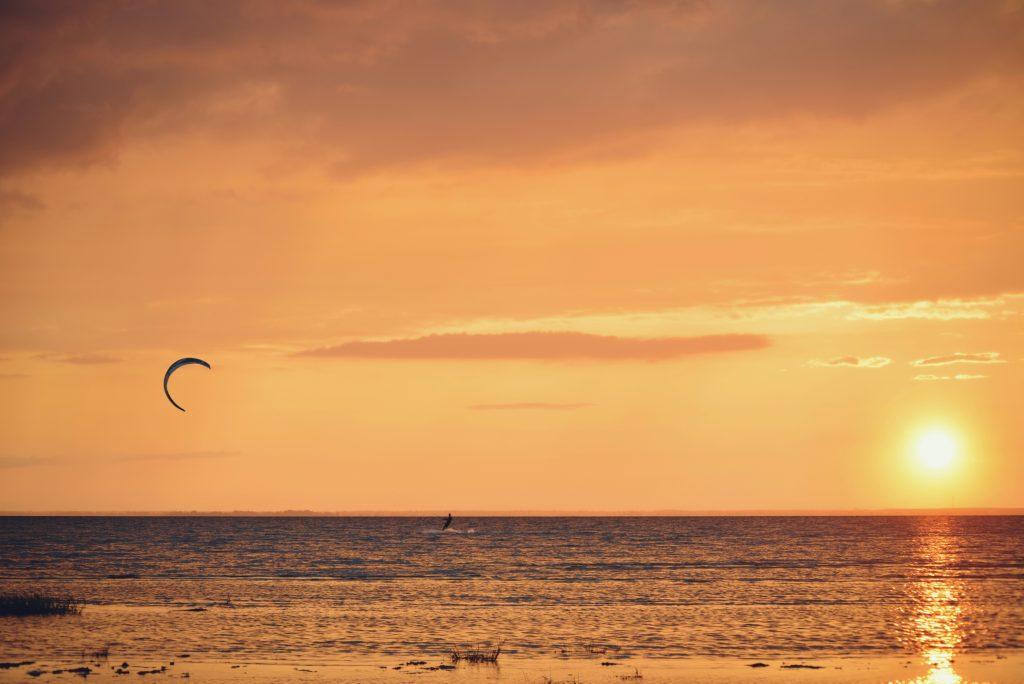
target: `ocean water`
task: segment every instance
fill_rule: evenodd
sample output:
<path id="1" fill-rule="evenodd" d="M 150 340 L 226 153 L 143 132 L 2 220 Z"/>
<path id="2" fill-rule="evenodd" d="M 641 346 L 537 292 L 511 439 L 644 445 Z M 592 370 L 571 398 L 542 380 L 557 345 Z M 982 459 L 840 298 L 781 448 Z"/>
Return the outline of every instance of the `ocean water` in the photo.
<path id="1" fill-rule="evenodd" d="M 348 518 L 164 517 L 0 518 L 0 591 L 40 589 L 73 595 L 87 601 L 82 615 L 70 617 L 0 618 L 0 658 L 71 658 L 110 645 L 122 656 L 188 652 L 195 659 L 259 662 L 363 662 L 382 657 L 436 657 L 455 645 L 502 643 L 504 658 L 558 657 L 655 658 L 734 656 L 746 658 L 913 654 L 940 664 L 966 653 L 1009 653 L 1024 648 L 1024 517 L 934 517 L 456 518 L 454 532 L 439 534 L 441 518 Z"/>

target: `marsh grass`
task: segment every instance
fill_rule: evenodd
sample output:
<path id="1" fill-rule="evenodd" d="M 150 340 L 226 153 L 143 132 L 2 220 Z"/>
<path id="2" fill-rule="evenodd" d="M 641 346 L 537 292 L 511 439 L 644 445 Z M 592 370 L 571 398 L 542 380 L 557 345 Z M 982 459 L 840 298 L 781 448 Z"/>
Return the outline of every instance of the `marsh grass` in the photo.
<path id="1" fill-rule="evenodd" d="M 449 658 L 452 663 L 466 662 L 473 664 L 496 664 L 501 652 L 501 644 L 493 648 L 481 646 L 472 647 L 464 650 L 459 647 L 452 648 Z"/>
<path id="2" fill-rule="evenodd" d="M 0 594 L 0 616 L 72 615 L 81 613 L 81 602 L 69 596 L 48 595 L 40 592 L 30 592 L 28 593 L 6 593 Z"/>
<path id="3" fill-rule="evenodd" d="M 104 647 L 89 654 L 94 660 L 98 660 L 105 661 L 109 659 L 110 645 Z"/>

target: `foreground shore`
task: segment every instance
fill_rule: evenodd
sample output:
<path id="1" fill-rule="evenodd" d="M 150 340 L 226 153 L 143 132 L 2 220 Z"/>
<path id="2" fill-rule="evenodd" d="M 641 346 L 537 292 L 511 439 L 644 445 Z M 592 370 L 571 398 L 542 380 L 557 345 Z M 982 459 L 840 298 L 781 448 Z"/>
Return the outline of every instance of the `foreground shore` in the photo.
<path id="1" fill-rule="evenodd" d="M 478 665 L 419 660 L 349 664 L 312 664 L 252 662 L 208 662 L 180 656 L 122 661 L 112 655 L 108 660 L 85 659 L 71 662 L 48 659 L 0 663 L 0 682 L 75 682 L 79 676 L 95 682 L 116 681 L 155 681 L 180 680 L 227 684 L 289 682 L 363 682 L 378 684 L 413 681 L 430 682 L 514 682 L 518 684 L 658 683 L 679 682 L 717 684 L 736 684 L 744 682 L 820 682 L 834 684 L 881 682 L 924 684 L 1024 684 L 1024 652 L 1004 655 L 966 655 L 948 667 L 931 667 L 914 657 L 842 657 L 807 660 L 795 659 L 737 659 L 729 658 L 629 659 L 614 661 L 558 659 L 506 659 L 497 664 Z"/>

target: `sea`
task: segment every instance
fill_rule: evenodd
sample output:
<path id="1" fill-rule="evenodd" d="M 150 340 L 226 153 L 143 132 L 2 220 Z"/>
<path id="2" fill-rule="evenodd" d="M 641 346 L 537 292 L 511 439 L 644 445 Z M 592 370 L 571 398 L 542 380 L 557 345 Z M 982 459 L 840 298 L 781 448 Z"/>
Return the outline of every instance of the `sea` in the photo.
<path id="1" fill-rule="evenodd" d="M 502 659 L 597 657 L 602 659 L 745 658 L 812 658 L 884 654 L 953 659 L 964 654 L 1000 655 L 1024 649 L 1024 516 L 778 517 L 456 517 L 452 530 L 441 532 L 443 517 L 254 517 L 0 517 L 0 593 L 38 591 L 71 596 L 84 602 L 81 615 L 64 617 L 0 617 L 0 659 L 73 658 L 105 648 L 116 649 L 119 659 L 161 652 L 228 662 L 333 663 L 440 657 L 454 648 L 501 647 Z"/>

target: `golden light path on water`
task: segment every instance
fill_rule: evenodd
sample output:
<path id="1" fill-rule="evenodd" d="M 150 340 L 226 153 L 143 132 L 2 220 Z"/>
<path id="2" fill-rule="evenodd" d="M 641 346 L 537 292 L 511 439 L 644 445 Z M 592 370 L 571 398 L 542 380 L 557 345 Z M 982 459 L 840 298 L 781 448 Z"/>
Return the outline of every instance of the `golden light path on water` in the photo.
<path id="1" fill-rule="evenodd" d="M 927 673 L 906 684 L 965 684 L 963 677 L 956 672 L 954 665 L 956 652 L 964 637 L 961 621 L 963 592 L 961 583 L 949 577 L 949 569 L 956 558 L 955 540 L 948 519 L 934 519 L 928 522 L 935 526 L 922 534 L 919 551 L 922 561 L 921 574 L 908 588 L 909 597 L 913 606 L 905 632 L 908 644 L 922 655 L 929 669 Z"/>

